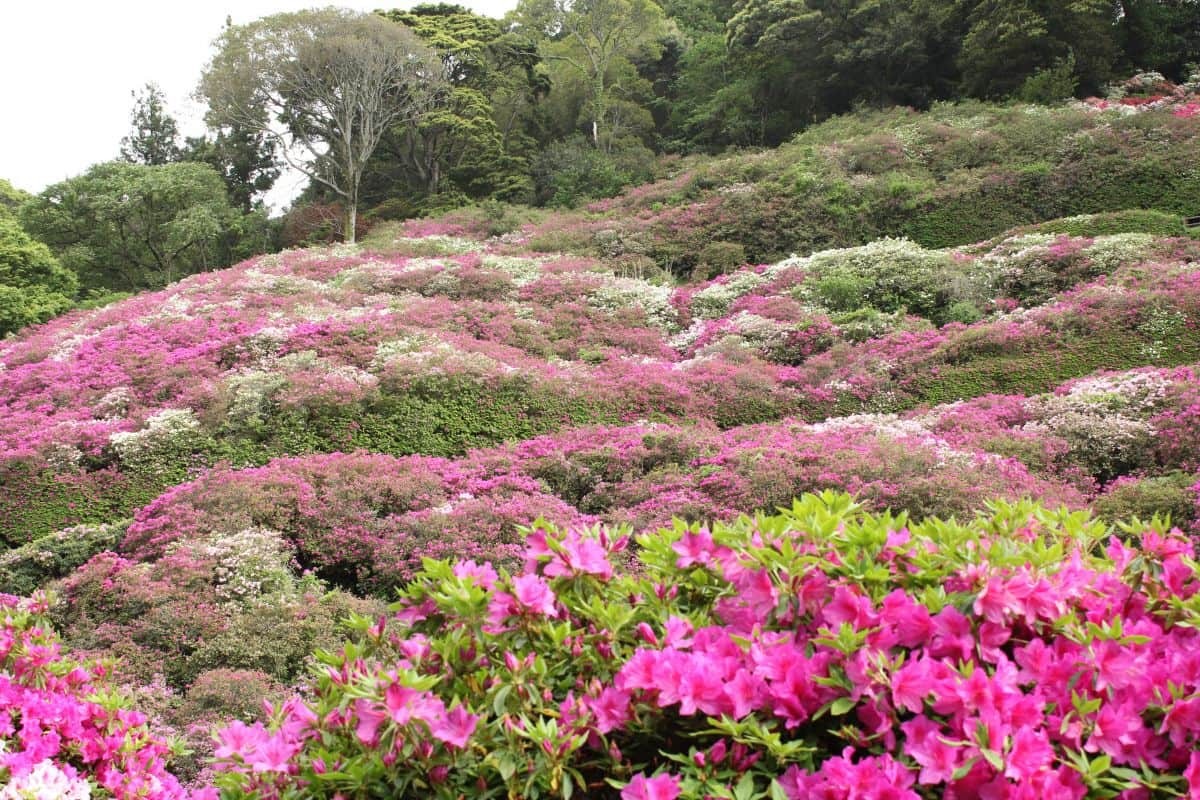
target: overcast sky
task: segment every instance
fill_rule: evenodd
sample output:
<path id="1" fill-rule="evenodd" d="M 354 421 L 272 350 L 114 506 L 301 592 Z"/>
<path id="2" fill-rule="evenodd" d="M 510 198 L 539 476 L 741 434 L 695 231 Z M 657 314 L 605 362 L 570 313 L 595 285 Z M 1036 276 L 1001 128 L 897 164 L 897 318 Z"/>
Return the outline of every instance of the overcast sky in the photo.
<path id="1" fill-rule="evenodd" d="M 200 119 L 203 109 L 189 99 L 227 15 L 237 24 L 278 12 L 329 4 L 296 0 L 202 0 L 191 2 L 155 0 L 118 0 L 114 2 L 57 2 L 33 0 L 6 4 L 0 34 L 0 177 L 31 193 L 84 171 L 89 165 L 118 157 L 120 139 L 130 130 L 131 92 L 153 80 L 165 91 L 170 109 L 187 135 L 197 135 L 204 129 Z M 498 17 L 514 6 L 516 0 L 456 0 L 478 12 Z M 347 2 L 335 4 L 366 11 L 377 8 L 410 7 L 414 2 Z M 291 195 L 299 178 L 291 176 L 272 194 L 275 201 Z"/>

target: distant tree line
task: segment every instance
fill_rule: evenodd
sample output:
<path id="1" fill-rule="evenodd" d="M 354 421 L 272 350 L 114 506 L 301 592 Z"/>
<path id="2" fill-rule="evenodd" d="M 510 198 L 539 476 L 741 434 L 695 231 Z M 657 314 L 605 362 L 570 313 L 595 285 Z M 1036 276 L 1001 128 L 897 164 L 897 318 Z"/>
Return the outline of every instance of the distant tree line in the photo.
<path id="1" fill-rule="evenodd" d="M 365 168 L 360 200 L 370 216 L 403 216 L 489 198 L 525 203 L 567 205 L 617 192 L 624 185 L 650 177 L 655 156 L 665 152 L 719 152 L 731 146 L 775 146 L 816 121 L 859 107 L 907 105 L 922 109 L 937 101 L 965 98 L 1050 102 L 1102 93 L 1107 84 L 1139 71 L 1157 71 L 1179 83 L 1200 67 L 1200 0 L 659 0 L 522 0 L 504 20 L 492 20 L 455 5 L 420 5 L 407 11 L 381 12 L 388 20 L 408 27 L 441 57 L 448 86 L 441 103 L 417 124 L 396 126 L 383 136 Z M 315 184 L 309 198 L 331 197 Z"/>
<path id="2" fill-rule="evenodd" d="M 159 88 L 151 83 L 135 94 L 130 133 L 120 143 L 119 158 L 29 196 L 0 183 L 0 334 L 76 305 L 153 287 L 260 252 L 317 239 L 349 239 L 373 220 L 403 218 L 486 200 L 561 206 L 618 193 L 622 187 L 651 177 L 657 155 L 776 145 L 818 120 L 859 107 L 915 106 L 968 97 L 1050 102 L 1102 92 L 1107 83 L 1138 71 L 1157 71 L 1178 83 L 1200 68 L 1200 0 L 660 0 L 523 0 L 501 21 L 449 3 L 364 14 L 331 8 L 275 15 L 241 25 L 225 24 L 196 93 L 207 105 L 207 135 L 183 139 Z M 286 164 L 308 176 L 310 184 L 283 220 L 269 220 L 263 200 Z"/>

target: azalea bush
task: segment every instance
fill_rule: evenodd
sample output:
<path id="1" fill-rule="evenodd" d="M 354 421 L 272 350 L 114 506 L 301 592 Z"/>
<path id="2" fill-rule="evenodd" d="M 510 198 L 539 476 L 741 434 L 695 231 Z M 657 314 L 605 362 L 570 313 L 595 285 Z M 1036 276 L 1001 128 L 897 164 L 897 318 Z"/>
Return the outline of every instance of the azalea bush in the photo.
<path id="1" fill-rule="evenodd" d="M 25 599 L 0 594 L 0 786 L 2 800 L 85 800 L 151 798 L 155 800 L 216 799 L 215 791 L 187 792 L 166 766 L 171 754 L 168 744 L 151 733 L 145 715 L 130 708 L 128 700 L 112 689 L 108 667 L 68 657 L 46 619 L 50 598 L 41 596 Z"/>
<path id="2" fill-rule="evenodd" d="M 674 516 L 698 520 L 725 519 L 789 503 L 796 495 L 830 486 L 855 492 L 868 507 L 946 514 L 969 514 L 990 497 L 1036 496 L 1051 504 L 1083 505 L 1083 494 L 1065 482 L 1037 477 L 1016 460 L 953 445 L 924 429 L 895 420 L 863 418 L 812 426 L 793 419 L 720 431 L 710 426 L 641 425 L 582 429 L 476 452 L 457 460 L 358 453 L 278 459 L 261 468 L 238 470 L 219 468 L 172 489 L 138 511 L 118 549 L 135 561 L 167 559 L 161 566 L 121 567 L 131 580 L 160 576 L 198 575 L 208 585 L 213 551 L 245 541 L 256 525 L 272 529 L 301 567 L 346 590 L 387 595 L 418 572 L 425 557 L 468 558 L 511 567 L 521 561 L 522 527 L 540 516 L 563 524 L 628 523 L 641 527 L 668 524 Z M 195 609 L 194 597 L 183 593 L 175 601 Z M 217 583 L 216 594 L 232 592 L 232 585 Z M 269 590 L 259 578 L 256 593 Z"/>
<path id="3" fill-rule="evenodd" d="M 1187 240 L 1137 235 L 1086 237 L 1030 233 L 952 250 L 932 250 L 898 239 L 736 269 L 711 280 L 677 287 L 654 276 L 615 275 L 605 260 L 506 252 L 499 242 L 471 242 L 449 226 L 422 221 L 412 241 L 446 252 L 399 256 L 339 247 L 267 256 L 221 272 L 194 276 L 167 290 L 65 317 L 0 346 L 0 479 L 11 489 L 0 498 L 0 540 L 14 547 L 74 525 L 119 520 L 202 469 L 226 461 L 238 467 L 262 465 L 278 456 L 353 451 L 445 456 L 583 425 L 687 420 L 728 428 L 798 416 L 812 420 L 858 412 L 894 411 L 989 393 L 1034 393 L 1099 369 L 1200 361 L 1200 336 L 1191 322 L 1200 311 L 1199 248 Z"/>
<path id="4" fill-rule="evenodd" d="M 340 642 L 337 621 L 350 612 L 367 612 L 374 604 L 328 588 L 311 575 L 294 575 L 291 566 L 292 552 L 278 532 L 252 529 L 197 538 L 175 544 L 160 560 L 138 562 L 107 551 L 95 556 L 58 584 L 61 600 L 51 611 L 65 641 L 77 652 L 120 658 L 113 669 L 124 681 L 143 686 L 162 679 L 172 689 L 185 693 L 201 673 L 217 668 L 259 670 L 279 682 L 289 682 L 302 672 L 313 650 Z"/>
<path id="5" fill-rule="evenodd" d="M 993 503 L 986 514 L 961 522 L 866 513 L 845 494 L 803 496 L 786 512 L 709 526 L 682 523 L 631 539 L 628 529 L 533 526 L 520 570 L 509 572 L 471 561 L 429 561 L 385 617 L 356 621 L 358 640 L 337 653 L 324 653 L 307 691 L 277 706 L 265 723 L 233 722 L 217 734 L 218 782 L 226 798 L 588 796 L 642 800 L 684 797 L 827 798 L 1200 796 L 1200 575 L 1194 541 L 1157 525 L 1114 532 L 1082 513 L 1049 510 L 1028 502 Z"/>

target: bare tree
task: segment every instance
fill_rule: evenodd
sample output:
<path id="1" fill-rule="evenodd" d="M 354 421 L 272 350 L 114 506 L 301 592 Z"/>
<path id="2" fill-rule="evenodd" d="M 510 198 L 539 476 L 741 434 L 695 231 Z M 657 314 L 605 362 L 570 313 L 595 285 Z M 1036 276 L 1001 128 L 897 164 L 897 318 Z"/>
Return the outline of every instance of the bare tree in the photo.
<path id="1" fill-rule="evenodd" d="M 277 143 L 279 151 L 291 166 L 337 193 L 346 203 L 345 240 L 354 242 L 359 190 L 364 169 L 383 134 L 392 126 L 414 124 L 450 89 L 441 59 L 409 29 L 378 15 L 330 8 L 274 15 L 244 25 L 227 27 L 214 44 L 217 52 L 204 71 L 198 93 L 209 105 L 209 124 L 235 124 L 261 131 Z"/>

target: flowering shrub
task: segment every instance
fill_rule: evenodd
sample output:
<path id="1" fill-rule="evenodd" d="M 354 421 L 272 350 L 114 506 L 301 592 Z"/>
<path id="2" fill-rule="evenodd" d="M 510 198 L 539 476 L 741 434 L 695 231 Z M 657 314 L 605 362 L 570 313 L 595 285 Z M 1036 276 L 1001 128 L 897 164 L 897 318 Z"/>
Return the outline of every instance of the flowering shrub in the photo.
<path id="1" fill-rule="evenodd" d="M 82 525 L 64 529 L 29 542 L 19 547 L 0 553 L 0 586 L 4 591 L 18 595 L 30 595 L 53 579 L 65 576 L 100 552 L 113 549 L 124 536 L 127 522 L 119 523 Z"/>
<path id="2" fill-rule="evenodd" d="M 1083 108 L 1099 111 L 1116 111 L 1126 115 L 1152 110 L 1168 110 L 1177 118 L 1188 119 L 1200 111 L 1200 85 L 1193 80 L 1181 85 L 1174 84 L 1158 72 L 1144 72 L 1110 87 L 1105 98 L 1089 98 L 1080 103 Z"/>
<path id="3" fill-rule="evenodd" d="M 291 568 L 292 552 L 277 533 L 258 529 L 218 533 L 173 544 L 157 562 L 137 562 L 108 551 L 97 555 L 58 584 L 63 601 L 52 609 L 65 641 L 78 652 L 119 657 L 114 670 L 133 685 L 148 685 L 161 678 L 173 690 L 186 691 L 200 673 L 219 668 L 258 670 L 283 683 L 299 675 L 313 650 L 339 642 L 336 620 L 347 613 L 368 611 L 373 604 L 327 588 L 312 575 L 295 575 Z"/>
<path id="4" fill-rule="evenodd" d="M 0 594 L 0 783 L 2 800 L 78 800 L 113 798 L 117 800 L 183 800 L 189 797 L 216 799 L 215 791 L 188 793 L 165 767 L 169 752 L 166 743 L 152 736 L 141 713 L 128 708 L 125 701 L 106 686 L 107 668 L 67 658 L 45 619 L 49 598 L 22 599 Z"/>
<path id="5" fill-rule="evenodd" d="M 428 562 L 386 618 L 358 622 L 359 641 L 324 659 L 308 692 L 278 705 L 267 724 L 234 722 L 218 734 L 219 782 L 225 797 L 470 796 L 673 798 L 702 796 L 746 798 L 1082 797 L 1200 795 L 1200 660 L 1200 578 L 1193 541 L 1152 527 L 1120 540 L 1083 515 L 1001 502 L 970 523 L 865 514 L 844 495 L 805 496 L 780 516 L 748 518 L 710 528 L 682 523 L 638 537 L 634 571 L 617 569 L 631 542 L 625 530 L 536 527 L 528 541 L 523 569 L 511 575 L 474 562 Z"/>
<path id="6" fill-rule="evenodd" d="M 513 567 L 520 559 L 523 526 L 540 517 L 568 524 L 587 524 L 600 520 L 647 526 L 670 523 L 671 518 L 722 519 L 790 503 L 797 494 L 829 487 L 853 491 L 870 507 L 952 514 L 969 513 L 990 497 L 1036 496 L 1052 503 L 1082 504 L 1082 496 L 1068 485 L 1034 476 L 1021 463 L 984 452 L 958 448 L 926 429 L 864 418 L 810 426 L 794 420 L 717 431 L 711 428 L 658 425 L 585 429 L 470 454 L 458 460 L 359 454 L 279 459 L 264 467 L 239 471 L 220 468 L 169 491 L 137 513 L 120 548 L 135 559 L 155 559 L 176 547 L 212 566 L 218 597 L 233 593 L 253 575 L 255 591 L 265 591 L 263 575 L 286 576 L 279 551 L 264 561 L 261 525 L 276 530 L 303 567 L 346 589 L 386 594 L 409 579 L 427 557 L 462 557 Z M 236 545 L 238 568 L 233 571 L 223 549 Z"/>
<path id="7" fill-rule="evenodd" d="M 0 347 L 0 475 L 11 490 L 0 497 L 0 538 L 14 546 L 76 524 L 121 518 L 203 467 L 225 460 L 239 466 L 260 465 L 279 455 L 356 450 L 445 456 L 589 423 L 627 423 L 645 419 L 706 421 L 725 428 L 795 416 L 817 419 L 846 413 L 890 411 L 990 392 L 1041 391 L 1100 367 L 1185 363 L 1200 357 L 1193 319 L 1200 309 L 1194 245 L 1161 237 L 1028 234 L 959 250 L 932 250 L 898 238 L 735 270 L 711 281 L 678 287 L 607 273 L 597 261 L 533 254 L 500 254 L 477 242 L 472 252 L 437 256 L 388 256 L 342 247 L 263 257 L 223 272 L 194 276 L 166 291 L 61 319 Z M 1013 350 L 1031 355 L 1011 364 Z"/>

